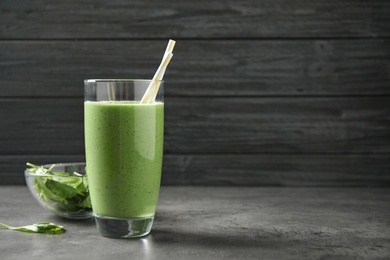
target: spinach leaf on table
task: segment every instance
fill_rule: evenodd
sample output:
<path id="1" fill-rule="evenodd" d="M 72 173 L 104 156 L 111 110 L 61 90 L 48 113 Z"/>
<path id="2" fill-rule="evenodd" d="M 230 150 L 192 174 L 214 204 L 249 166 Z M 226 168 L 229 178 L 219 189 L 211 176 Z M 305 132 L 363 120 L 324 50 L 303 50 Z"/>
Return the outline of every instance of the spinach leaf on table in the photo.
<path id="1" fill-rule="evenodd" d="M 35 224 L 17 227 L 13 227 L 2 223 L 0 223 L 0 226 L 2 226 L 11 230 L 19 231 L 23 232 L 32 233 L 36 233 L 55 234 L 60 234 L 65 232 L 65 230 L 63 227 L 53 223 L 49 222 L 40 222 Z"/>

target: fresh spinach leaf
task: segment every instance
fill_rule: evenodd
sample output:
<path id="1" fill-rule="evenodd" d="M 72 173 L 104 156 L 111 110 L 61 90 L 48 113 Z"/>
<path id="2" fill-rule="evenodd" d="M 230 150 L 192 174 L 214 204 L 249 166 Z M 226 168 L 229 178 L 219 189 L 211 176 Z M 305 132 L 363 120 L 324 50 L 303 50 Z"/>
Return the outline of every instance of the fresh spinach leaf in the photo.
<path id="1" fill-rule="evenodd" d="M 2 223 L 0 223 L 0 226 L 2 226 L 11 230 L 19 231 L 23 232 L 32 233 L 36 233 L 55 234 L 60 234 L 65 232 L 65 230 L 63 227 L 53 223 L 49 222 L 40 222 L 35 224 L 17 227 L 13 227 Z"/>
<path id="2" fill-rule="evenodd" d="M 50 179 L 47 179 L 45 183 L 45 186 L 54 194 L 59 197 L 66 199 L 71 198 L 77 194 L 77 190 L 73 187 L 67 184 L 64 184 L 67 182 L 61 183 L 61 182 Z"/>

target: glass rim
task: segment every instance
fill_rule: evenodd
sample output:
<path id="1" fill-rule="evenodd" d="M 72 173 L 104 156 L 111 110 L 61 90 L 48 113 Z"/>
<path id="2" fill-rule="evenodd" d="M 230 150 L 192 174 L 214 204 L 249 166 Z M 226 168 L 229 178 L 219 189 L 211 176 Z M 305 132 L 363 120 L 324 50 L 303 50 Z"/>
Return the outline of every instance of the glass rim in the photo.
<path id="1" fill-rule="evenodd" d="M 150 79 L 85 79 L 84 82 L 86 83 L 103 82 L 130 82 L 135 81 L 146 82 L 150 82 L 154 80 Z M 161 80 L 155 80 L 162 83 L 165 81 Z"/>

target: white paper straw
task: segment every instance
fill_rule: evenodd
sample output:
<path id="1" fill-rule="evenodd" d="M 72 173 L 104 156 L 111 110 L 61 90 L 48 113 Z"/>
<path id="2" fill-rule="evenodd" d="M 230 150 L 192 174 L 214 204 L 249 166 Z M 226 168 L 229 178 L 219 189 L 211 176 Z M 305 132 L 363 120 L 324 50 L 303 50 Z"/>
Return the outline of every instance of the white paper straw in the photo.
<path id="1" fill-rule="evenodd" d="M 144 104 L 145 103 L 150 103 L 154 102 L 160 86 L 160 81 L 162 80 L 168 65 L 173 56 L 172 52 L 175 45 L 175 41 L 173 40 L 169 40 L 167 47 L 160 65 L 157 70 L 154 76 L 145 93 L 140 102 L 140 103 Z"/>

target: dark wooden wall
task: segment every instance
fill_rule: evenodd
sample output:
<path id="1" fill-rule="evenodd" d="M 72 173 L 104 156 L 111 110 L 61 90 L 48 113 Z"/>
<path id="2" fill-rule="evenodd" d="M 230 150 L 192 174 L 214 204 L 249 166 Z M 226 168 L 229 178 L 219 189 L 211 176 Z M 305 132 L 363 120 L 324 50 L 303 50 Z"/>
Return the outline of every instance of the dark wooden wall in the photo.
<path id="1" fill-rule="evenodd" d="M 169 37 L 177 40 L 173 59 L 165 76 L 166 132 L 163 184 L 173 185 L 380 186 L 390 186 L 390 0 L 327 1 L 323 0 L 237 0 L 215 1 L 156 0 L 64 1 L 38 0 L 0 0 L 0 184 L 24 184 L 23 173 L 25 162 L 48 163 L 84 160 L 83 119 L 83 78 L 151 78 L 158 66 Z"/>

